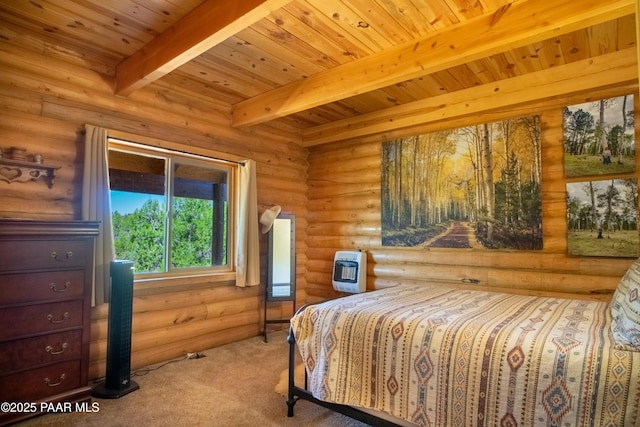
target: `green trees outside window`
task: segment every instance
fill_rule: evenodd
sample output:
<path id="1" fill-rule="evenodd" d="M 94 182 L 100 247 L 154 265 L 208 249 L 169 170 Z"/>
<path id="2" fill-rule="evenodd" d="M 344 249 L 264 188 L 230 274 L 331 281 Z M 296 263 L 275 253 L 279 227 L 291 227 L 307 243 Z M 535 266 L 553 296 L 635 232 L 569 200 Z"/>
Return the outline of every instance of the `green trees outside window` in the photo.
<path id="1" fill-rule="evenodd" d="M 109 149 L 109 164 L 115 251 L 117 259 L 126 259 L 134 262 L 136 273 L 162 273 L 180 269 L 228 269 L 229 233 L 229 184 L 230 168 L 217 163 L 191 159 L 175 154 L 171 155 L 135 150 Z"/>

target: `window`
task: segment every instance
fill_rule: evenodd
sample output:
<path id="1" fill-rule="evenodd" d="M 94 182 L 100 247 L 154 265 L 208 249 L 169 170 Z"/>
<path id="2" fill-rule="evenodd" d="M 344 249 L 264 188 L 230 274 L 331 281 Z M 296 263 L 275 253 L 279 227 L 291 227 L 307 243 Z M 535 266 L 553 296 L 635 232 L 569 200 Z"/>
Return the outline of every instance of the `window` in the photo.
<path id="1" fill-rule="evenodd" d="M 115 251 L 117 259 L 125 259 L 133 261 L 137 273 L 168 273 L 205 271 L 229 271 L 232 267 L 231 255 L 233 211 L 229 196 L 235 164 L 162 149 L 157 149 L 117 140 L 110 140 L 108 155 Z"/>

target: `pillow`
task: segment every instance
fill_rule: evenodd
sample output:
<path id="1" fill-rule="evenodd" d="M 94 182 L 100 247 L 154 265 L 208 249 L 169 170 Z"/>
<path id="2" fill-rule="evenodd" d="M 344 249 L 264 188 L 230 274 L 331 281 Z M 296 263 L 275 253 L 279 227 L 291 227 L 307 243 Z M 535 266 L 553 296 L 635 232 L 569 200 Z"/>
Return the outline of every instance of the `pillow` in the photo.
<path id="1" fill-rule="evenodd" d="M 635 351 L 640 351 L 640 258 L 632 264 L 619 283 L 613 296 L 611 304 L 611 312 L 613 319 L 612 327 L 611 328 L 617 349 L 621 349 Z"/>

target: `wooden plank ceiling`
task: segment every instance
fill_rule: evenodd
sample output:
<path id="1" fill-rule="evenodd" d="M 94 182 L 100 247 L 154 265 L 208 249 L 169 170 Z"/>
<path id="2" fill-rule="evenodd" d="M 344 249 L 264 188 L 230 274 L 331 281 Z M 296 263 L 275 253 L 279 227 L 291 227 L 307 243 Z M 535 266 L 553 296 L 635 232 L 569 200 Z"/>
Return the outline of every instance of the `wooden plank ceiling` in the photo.
<path id="1" fill-rule="evenodd" d="M 55 0 L 0 0 L 0 20 L 38 33 L 56 41 L 85 62 L 87 66 L 114 79 L 114 93 L 126 96 L 144 87 L 162 92 L 174 91 L 227 104 L 231 126 L 246 127 L 268 122 L 301 135 L 302 145 L 311 145 L 413 125 L 419 112 L 422 121 L 475 113 L 471 100 L 485 99 L 483 107 L 504 107 L 509 88 L 518 89 L 531 82 L 540 82 L 537 91 L 572 92 L 571 79 L 582 82 L 586 69 L 609 84 L 637 80 L 635 0 L 377 0 Z M 504 98 L 489 96 L 501 90 Z M 596 77 L 589 84 L 599 84 Z"/>

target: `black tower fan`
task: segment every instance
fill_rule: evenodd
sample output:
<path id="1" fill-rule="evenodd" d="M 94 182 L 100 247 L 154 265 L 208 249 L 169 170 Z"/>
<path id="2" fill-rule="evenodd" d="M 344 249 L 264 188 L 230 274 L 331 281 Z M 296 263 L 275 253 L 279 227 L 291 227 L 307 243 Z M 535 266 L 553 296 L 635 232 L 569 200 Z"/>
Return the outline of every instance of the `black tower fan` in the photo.
<path id="1" fill-rule="evenodd" d="M 133 263 L 129 261 L 113 261 L 110 266 L 111 284 L 111 296 L 108 317 L 107 355 L 105 381 L 95 387 L 92 392 L 93 396 L 99 398 L 108 398 L 112 399 L 119 398 L 140 388 L 138 384 L 131 380 L 130 372 L 131 350 L 133 283 Z"/>

